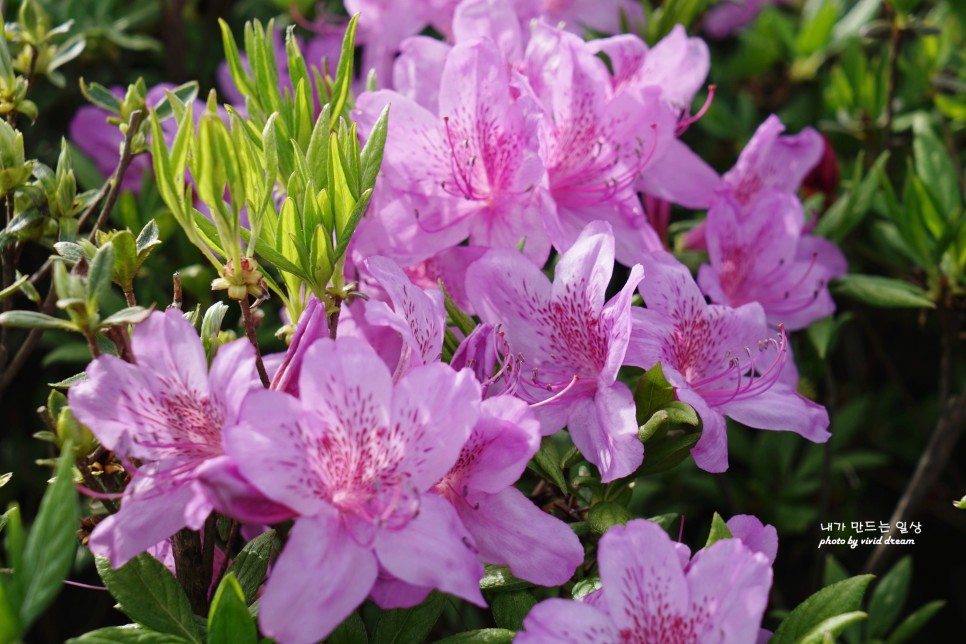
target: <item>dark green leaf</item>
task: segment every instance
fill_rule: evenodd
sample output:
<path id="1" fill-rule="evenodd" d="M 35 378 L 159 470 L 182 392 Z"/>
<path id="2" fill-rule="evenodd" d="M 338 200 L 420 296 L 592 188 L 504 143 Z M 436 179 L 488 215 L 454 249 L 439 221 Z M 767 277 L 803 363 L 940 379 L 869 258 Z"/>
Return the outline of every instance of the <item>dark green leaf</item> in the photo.
<path id="1" fill-rule="evenodd" d="M 630 520 L 634 518 L 627 508 L 619 504 L 608 501 L 604 501 L 591 507 L 588 517 L 588 522 L 595 533 L 602 536 L 608 529 L 614 525 L 625 525 Z"/>
<path id="2" fill-rule="evenodd" d="M 373 188 L 381 166 L 388 128 L 388 118 L 390 105 L 386 105 L 375 124 L 363 149 L 361 155 L 362 174 L 361 181 L 361 189 L 365 190 Z"/>
<path id="3" fill-rule="evenodd" d="M 531 609 L 537 602 L 533 595 L 527 590 L 496 593 L 490 603 L 494 619 L 498 627 L 514 631 L 522 630 L 523 621 Z"/>
<path id="4" fill-rule="evenodd" d="M 946 148 L 931 128 L 927 116 L 920 114 L 913 121 L 913 129 L 915 136 L 913 143 L 913 150 L 917 174 L 946 217 L 950 216 L 962 206 L 962 199 L 956 170 Z M 872 616 L 868 627 L 872 628 Z"/>
<path id="5" fill-rule="evenodd" d="M 659 410 L 664 409 L 667 405 L 675 400 L 674 389 L 664 376 L 661 364 L 657 363 L 643 375 L 639 379 L 634 391 L 634 397 L 637 408 L 637 418 L 639 424 L 644 424 Z"/>
<path id="6" fill-rule="evenodd" d="M 900 644 L 907 641 L 916 635 L 929 620 L 940 610 L 945 606 L 946 601 L 942 600 L 936 600 L 927 604 L 910 615 L 895 629 L 888 639 L 886 644 Z"/>
<path id="7" fill-rule="evenodd" d="M 868 607 L 869 619 L 867 630 L 870 637 L 876 639 L 883 639 L 897 621 L 907 597 L 912 571 L 912 561 L 910 556 L 905 556 L 896 563 L 876 584 L 871 596 Z"/>
<path id="8" fill-rule="evenodd" d="M 24 328 L 57 329 L 71 331 L 77 331 L 76 327 L 72 322 L 40 313 L 31 311 L 21 311 L 15 310 L 0 314 L 0 326 L 6 326 Z"/>
<path id="9" fill-rule="evenodd" d="M 726 523 L 716 511 L 713 516 L 712 522 L 705 548 L 710 546 L 720 540 L 734 538 Z"/>
<path id="10" fill-rule="evenodd" d="M 460 633 L 437 641 L 435 644 L 509 644 L 513 639 L 516 634 L 514 631 L 500 628 L 489 628 Z"/>
<path id="11" fill-rule="evenodd" d="M 189 81 L 169 91 L 183 103 L 187 104 L 195 100 L 198 94 L 199 86 L 198 81 Z M 171 103 L 166 92 L 164 96 L 153 108 L 158 119 L 164 120 L 170 117 L 174 114 Z M 153 222 L 149 222 L 149 225 Z"/>
<path id="12" fill-rule="evenodd" d="M 253 619 L 248 610 L 246 601 L 241 588 L 238 582 L 232 573 L 227 573 L 217 589 L 210 608 L 207 625 L 207 644 L 254 644 L 258 639 L 258 630 Z"/>
<path id="13" fill-rule="evenodd" d="M 376 625 L 371 641 L 375 644 L 418 644 L 426 639 L 442 613 L 445 603 L 445 596 L 434 590 L 423 603 L 413 608 L 392 610 L 383 612 Z"/>
<path id="14" fill-rule="evenodd" d="M 275 543 L 276 534 L 274 530 L 269 530 L 253 539 L 245 545 L 241 552 L 237 555 L 228 569 L 236 578 L 243 592 L 246 604 L 250 603 L 264 580 Z"/>
<path id="15" fill-rule="evenodd" d="M 690 454 L 690 450 L 700 438 L 700 432 L 693 432 L 684 434 L 673 435 L 655 445 L 649 444 L 645 451 L 644 463 L 638 473 L 643 474 L 652 474 L 665 471 L 672 468 L 681 462 Z"/>
<path id="16" fill-rule="evenodd" d="M 927 292 L 909 283 L 885 277 L 871 275 L 849 274 L 832 282 L 832 294 L 848 297 L 872 306 L 887 308 L 935 308 L 935 304 L 929 297 Z"/>
<path id="17" fill-rule="evenodd" d="M 339 625 L 326 639 L 326 644 L 368 644 L 368 635 L 363 621 L 358 612 L 353 612 L 350 616 Z"/>
<path id="18" fill-rule="evenodd" d="M 560 490 L 565 492 L 569 489 L 564 478 L 560 463 L 560 455 L 551 437 L 543 437 L 541 442 L 541 446 L 531 462 L 532 467 L 537 473 L 557 486 Z"/>
<path id="19" fill-rule="evenodd" d="M 512 575 L 508 566 L 498 566 L 488 564 L 484 566 L 485 570 L 484 576 L 481 580 L 480 585 L 481 590 L 486 591 L 508 591 L 519 590 L 524 588 L 533 587 L 532 583 L 517 578 Z"/>
<path id="20" fill-rule="evenodd" d="M 14 573 L 20 580 L 23 596 L 20 611 L 20 620 L 23 627 L 28 627 L 46 608 L 60 589 L 73 561 L 76 548 L 75 532 L 78 526 L 77 504 L 72 475 L 73 459 L 73 450 L 69 440 L 63 447 L 63 452 L 58 462 L 55 480 L 44 494 L 39 511 L 27 538 L 21 568 Z"/>
<path id="21" fill-rule="evenodd" d="M 835 641 L 835 636 L 842 632 L 845 628 L 859 621 L 866 619 L 868 615 L 861 611 L 854 611 L 833 616 L 823 621 L 797 640 L 798 644 L 821 644 Z"/>
<path id="22" fill-rule="evenodd" d="M 79 637 L 67 640 L 67 644 L 180 644 L 189 641 L 168 633 L 161 633 L 143 628 L 137 625 L 128 625 L 103 628 L 87 633 Z"/>
<path id="23" fill-rule="evenodd" d="M 161 243 L 159 237 L 159 229 L 155 220 L 151 218 L 139 233 L 136 239 L 136 248 L 138 257 L 142 262 L 153 247 Z"/>
<path id="24" fill-rule="evenodd" d="M 103 582 L 126 614 L 139 623 L 150 629 L 178 636 L 192 642 L 201 642 L 188 600 L 174 576 L 160 561 L 145 553 L 136 557 L 117 570 L 111 568 L 109 560 L 96 556 L 96 566 Z"/>
<path id="25" fill-rule="evenodd" d="M 858 611 L 861 606 L 864 593 L 872 579 L 873 575 L 863 575 L 850 578 L 822 589 L 811 596 L 792 611 L 782 622 L 771 640 L 771 644 L 792 644 L 798 642 L 826 620 L 830 618 Z"/>
<path id="26" fill-rule="evenodd" d="M 85 98 L 93 104 L 119 116 L 121 112 L 121 102 L 114 93 L 105 87 L 97 83 L 86 84 L 82 77 L 79 81 L 81 91 Z"/>
<path id="27" fill-rule="evenodd" d="M 115 256 L 113 244 L 107 244 L 98 249 L 98 250 L 91 262 L 88 274 L 88 301 L 92 303 L 101 303 L 109 290 L 114 272 L 114 260 Z"/>

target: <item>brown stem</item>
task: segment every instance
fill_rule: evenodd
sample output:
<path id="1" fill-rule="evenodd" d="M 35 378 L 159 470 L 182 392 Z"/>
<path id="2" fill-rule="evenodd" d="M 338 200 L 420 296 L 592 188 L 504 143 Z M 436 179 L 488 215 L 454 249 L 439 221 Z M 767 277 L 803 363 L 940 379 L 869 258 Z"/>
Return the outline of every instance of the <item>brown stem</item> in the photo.
<path id="1" fill-rule="evenodd" d="M 183 296 L 181 279 L 179 272 L 175 272 L 172 277 L 173 289 L 173 295 L 171 305 L 167 308 L 172 308 L 180 310 L 182 307 Z"/>
<path id="2" fill-rule="evenodd" d="M 136 306 L 137 302 L 133 288 L 122 289 L 127 305 L 131 307 Z"/>
<path id="3" fill-rule="evenodd" d="M 100 355 L 100 351 L 96 341 L 96 337 L 95 334 L 85 334 L 85 338 L 87 342 L 88 346 L 93 358 L 97 359 L 96 358 Z"/>
<path id="4" fill-rule="evenodd" d="M 121 181 L 133 159 L 132 142 L 134 137 L 140 128 L 144 115 L 144 110 L 135 110 L 131 115 L 128 122 L 128 127 L 124 143 L 123 142 L 121 157 L 113 175 L 109 181 L 110 188 L 101 211 L 88 239 L 93 242 L 97 231 L 105 224 L 119 196 Z"/>
<path id="5" fill-rule="evenodd" d="M 335 340 L 337 337 L 337 332 L 341 311 L 342 299 L 338 297 L 334 297 L 335 309 L 329 316 L 328 322 L 330 339 Z"/>
<path id="6" fill-rule="evenodd" d="M 105 333 L 105 334 L 114 344 L 118 352 L 118 357 L 130 363 L 135 364 L 136 359 L 133 353 L 128 325 L 111 326 Z"/>
<path id="7" fill-rule="evenodd" d="M 256 359 L 256 367 L 261 380 L 265 388 L 270 387 L 270 381 L 259 350 L 255 329 L 254 319 L 252 315 L 248 297 L 247 296 L 239 302 L 243 315 L 246 334 L 255 351 Z"/>
<path id="8" fill-rule="evenodd" d="M 203 528 L 202 539 L 202 571 L 207 577 L 209 581 L 206 591 L 210 585 L 210 581 L 213 568 L 214 556 L 217 528 L 217 521 L 218 515 L 213 511 L 208 517 Z"/>
<path id="9" fill-rule="evenodd" d="M 187 595 L 192 612 L 197 615 L 207 615 L 208 609 L 207 589 L 210 576 L 206 580 L 203 568 L 203 555 L 200 537 L 198 533 L 185 528 L 176 533 L 172 539 L 172 548 L 175 561 L 176 577 Z"/>

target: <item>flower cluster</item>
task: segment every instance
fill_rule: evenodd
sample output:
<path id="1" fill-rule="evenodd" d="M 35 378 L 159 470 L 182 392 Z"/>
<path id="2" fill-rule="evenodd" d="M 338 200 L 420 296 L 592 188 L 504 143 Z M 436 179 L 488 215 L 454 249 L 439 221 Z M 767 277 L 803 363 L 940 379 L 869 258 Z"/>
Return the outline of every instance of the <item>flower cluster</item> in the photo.
<path id="1" fill-rule="evenodd" d="M 483 564 L 507 565 L 514 575 L 537 585 L 562 585 L 584 561 L 584 549 L 574 530 L 515 487 L 544 439 L 564 431 L 605 485 L 636 474 L 648 458 L 629 374 L 660 365 L 677 398 L 700 416 L 701 434 L 691 453 L 701 470 L 720 473 L 728 468 L 726 416 L 752 428 L 795 432 L 816 443 L 829 439 L 826 409 L 799 394 L 788 335 L 834 310 L 826 284 L 847 269 L 838 249 L 810 233 L 797 189 L 822 152 L 822 140 L 812 129 L 787 137 L 777 116 L 763 123 L 730 171 L 720 177 L 678 138 L 700 115 L 689 112 L 711 65 L 706 45 L 677 27 L 652 47 L 630 34 L 586 41 L 573 32 L 585 26 L 617 32 L 618 8 L 633 20 L 636 3 L 480 0 L 392 3 L 357 0 L 365 59 L 383 89 L 358 95 L 353 114 L 367 138 L 387 105 L 392 115 L 373 203 L 352 238 L 334 315 L 313 295 L 292 314 L 297 324 L 286 354 L 268 360 L 269 378 L 259 383 L 253 348 L 243 339 L 219 348 L 209 368 L 199 336 L 178 311 L 154 313 L 134 330 L 132 361 L 101 355 L 70 393 L 70 407 L 131 474 L 120 511 L 99 523 L 90 548 L 118 565 L 185 528 L 200 529 L 212 510 L 245 524 L 293 523 L 261 597 L 259 618 L 263 632 L 281 642 L 312 642 L 328 635 L 367 598 L 382 608 L 414 607 L 436 589 L 482 606 Z M 778 537 L 751 516 L 728 522 L 733 535 L 694 555 L 646 520 L 613 527 L 599 541 L 600 590 L 577 603 L 551 599 L 532 610 L 519 641 L 755 641 L 766 605 Z M 664 246 L 670 204 L 708 210 L 707 223 L 691 232 L 687 242 L 709 254 L 696 279 Z M 416 34 L 429 24 L 446 36 L 445 42 Z"/>

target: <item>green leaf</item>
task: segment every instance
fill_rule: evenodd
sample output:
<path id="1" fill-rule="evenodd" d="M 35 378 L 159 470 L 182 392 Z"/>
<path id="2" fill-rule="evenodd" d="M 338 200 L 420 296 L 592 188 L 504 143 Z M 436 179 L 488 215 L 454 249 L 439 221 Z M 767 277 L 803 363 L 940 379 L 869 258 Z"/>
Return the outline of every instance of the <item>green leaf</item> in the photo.
<path id="1" fill-rule="evenodd" d="M 910 556 L 905 556 L 896 563 L 876 584 L 868 606 L 869 620 L 867 628 L 869 637 L 876 639 L 883 639 L 898 619 L 907 596 L 912 572 L 912 561 Z"/>
<path id="2" fill-rule="evenodd" d="M 513 639 L 516 634 L 514 631 L 500 628 L 487 628 L 460 633 L 437 641 L 435 644 L 509 644 Z"/>
<path id="3" fill-rule="evenodd" d="M 158 223 L 154 219 L 150 219 L 145 225 L 139 233 L 136 239 L 136 249 L 138 258 L 143 262 L 150 252 L 152 248 L 160 244 Z"/>
<path id="4" fill-rule="evenodd" d="M 865 591 L 872 579 L 873 575 L 862 575 L 847 579 L 822 589 L 811 596 L 792 611 L 782 622 L 771 640 L 771 644 L 790 644 L 797 643 L 829 618 L 859 611 Z"/>
<path id="5" fill-rule="evenodd" d="M 180 644 L 189 641 L 182 638 L 174 636 L 168 633 L 161 633 L 143 628 L 136 624 L 103 628 L 89 632 L 79 637 L 67 640 L 67 644 Z"/>
<path id="6" fill-rule="evenodd" d="M 13 573 L 19 578 L 23 594 L 20 609 L 20 622 L 25 630 L 46 608 L 60 589 L 70 569 L 76 548 L 75 532 L 78 526 L 78 510 L 72 475 L 73 451 L 70 441 L 66 441 L 58 463 L 55 479 L 44 494 L 37 517 L 32 526 L 26 541 L 22 566 Z"/>
<path id="7" fill-rule="evenodd" d="M 533 595 L 528 590 L 521 590 L 510 592 L 496 593 L 490 603 L 494 619 L 498 627 L 514 631 L 523 630 L 523 621 L 529 612 L 537 602 Z"/>
<path id="8" fill-rule="evenodd" d="M 556 446 L 551 437 L 547 436 L 541 440 L 541 446 L 530 463 L 536 467 L 530 467 L 544 478 L 548 480 L 558 487 L 562 492 L 567 492 L 569 488 L 563 475 L 560 463 L 560 456 Z"/>
<path id="9" fill-rule="evenodd" d="M 362 167 L 361 186 L 362 190 L 367 190 L 373 188 L 382 162 L 388 129 L 388 118 L 390 106 L 387 104 L 378 118 L 361 153 L 361 163 Z"/>
<path id="10" fill-rule="evenodd" d="M 331 101 L 331 108 L 329 126 L 329 131 L 333 130 L 341 115 L 350 92 L 355 51 L 355 36 L 359 15 L 357 14 L 351 18 L 344 35 Z"/>
<path id="11" fill-rule="evenodd" d="M 199 85 L 197 81 L 189 81 L 171 90 L 166 91 L 164 96 L 161 99 L 154 107 L 154 111 L 158 119 L 164 120 L 174 115 L 174 109 L 168 95 L 168 91 L 180 100 L 184 104 L 193 102 L 197 97 L 199 89 Z"/>
<path id="12" fill-rule="evenodd" d="M 571 595 L 573 599 L 578 600 L 602 588 L 602 584 L 599 576 L 590 576 L 592 577 L 587 577 L 575 583 L 571 591 Z"/>
<path id="13" fill-rule="evenodd" d="M 689 433 L 673 435 L 661 441 L 657 445 L 649 444 L 645 451 L 644 463 L 639 471 L 640 474 L 653 474 L 665 471 L 676 466 L 688 456 L 692 447 L 697 443 L 700 438 L 701 432 L 691 432 Z"/>
<path id="14" fill-rule="evenodd" d="M 126 307 L 107 317 L 100 323 L 99 328 L 106 328 L 113 326 L 127 324 L 137 324 L 147 319 L 153 310 L 153 304 L 151 308 L 145 308 L 140 306 Z"/>
<path id="15" fill-rule="evenodd" d="M 178 636 L 192 642 L 201 642 L 192 612 L 187 597 L 172 573 L 157 559 L 145 553 L 136 557 L 117 570 L 111 568 L 109 560 L 103 557 L 96 557 L 96 566 L 102 580 L 127 615 L 149 629 Z"/>
<path id="16" fill-rule="evenodd" d="M 276 534 L 274 530 L 269 530 L 249 541 L 235 558 L 227 571 L 235 576 L 243 592 L 246 604 L 250 604 L 266 576 L 271 555 L 275 545 Z"/>
<path id="17" fill-rule="evenodd" d="M 383 612 L 376 625 L 371 641 L 375 644 L 418 644 L 426 639 L 442 613 L 445 603 L 444 595 L 434 590 L 424 602 L 414 608 L 392 610 Z"/>
<path id="18" fill-rule="evenodd" d="M 83 95 L 89 102 L 116 115 L 120 115 L 121 111 L 121 102 L 114 93 L 105 87 L 97 83 L 86 84 L 82 76 L 79 80 L 80 88 Z"/>
<path id="19" fill-rule="evenodd" d="M 872 200 L 878 192 L 889 153 L 883 151 L 863 178 L 862 176 L 863 161 L 864 157 L 861 152 L 855 162 L 854 171 L 849 190 L 843 198 L 835 202 L 821 218 L 815 228 L 815 233 L 839 243 L 853 229 L 860 224 L 871 210 Z"/>
<path id="20" fill-rule="evenodd" d="M 716 511 L 713 516 L 712 522 L 705 548 L 710 546 L 720 540 L 734 538 L 726 523 Z"/>
<path id="21" fill-rule="evenodd" d="M 102 303 L 104 298 L 109 291 L 114 273 L 114 264 L 115 252 L 112 244 L 104 244 L 97 252 L 91 262 L 88 273 L 88 302 L 92 304 Z"/>
<path id="22" fill-rule="evenodd" d="M 674 390 L 663 374 L 663 368 L 659 362 L 640 377 L 634 391 L 634 398 L 637 409 L 638 424 L 644 424 L 651 419 L 655 412 L 664 409 L 667 405 L 675 400 Z"/>
<path id="23" fill-rule="evenodd" d="M 72 322 L 40 313 L 39 312 L 15 310 L 0 314 L 0 326 L 6 326 L 22 328 L 57 329 L 71 331 L 77 331 L 78 329 Z"/>
<path id="24" fill-rule="evenodd" d="M 675 400 L 665 405 L 664 409 L 667 413 L 670 422 L 680 424 L 684 424 L 696 427 L 700 424 L 700 419 L 692 406 L 685 402 Z"/>
<path id="25" fill-rule="evenodd" d="M 929 294 L 924 290 L 906 282 L 890 278 L 880 276 L 856 274 L 850 274 L 833 281 L 831 286 L 833 294 L 850 298 L 872 306 L 884 308 L 935 308 L 935 303 L 929 298 Z"/>
<path id="26" fill-rule="evenodd" d="M 599 535 L 603 535 L 609 528 L 615 525 L 626 525 L 628 521 L 634 518 L 633 514 L 624 506 L 614 502 L 608 501 L 597 503 L 597 504 L 590 508 L 587 520 L 594 532 Z"/>
<path id="27" fill-rule="evenodd" d="M 904 619 L 888 638 L 885 644 L 900 644 L 914 637 L 922 628 L 935 614 L 945 606 L 946 600 L 936 600 L 927 604 Z"/>
<path id="28" fill-rule="evenodd" d="M 928 118 L 923 114 L 918 114 L 913 121 L 913 130 L 915 137 L 913 143 L 913 152 L 917 174 L 946 217 L 950 216 L 963 205 L 956 170 L 946 148 L 930 127 Z"/>
<path id="29" fill-rule="evenodd" d="M 480 588 L 484 591 L 512 591 L 532 587 L 533 583 L 517 578 L 512 575 L 508 566 L 501 566 L 484 564 L 485 573 L 480 582 Z"/>
<path id="30" fill-rule="evenodd" d="M 16 611 L 11 604 L 5 585 L 6 584 L 0 583 L 0 642 L 13 642 L 17 641 L 21 630 Z"/>
<path id="31" fill-rule="evenodd" d="M 861 611 L 855 611 L 837 615 L 829 618 L 823 621 L 797 640 L 798 644 L 821 644 L 835 641 L 835 636 L 842 632 L 845 628 L 859 621 L 866 619 L 868 615 Z"/>
<path id="32" fill-rule="evenodd" d="M 358 611 L 354 612 L 335 629 L 326 639 L 326 644 L 368 644 L 368 635 L 363 621 Z"/>
<path id="33" fill-rule="evenodd" d="M 258 630 L 254 621 L 248 610 L 246 601 L 239 583 L 233 574 L 227 573 L 219 585 L 211 604 L 207 625 L 207 644 L 255 644 L 258 639 Z"/>

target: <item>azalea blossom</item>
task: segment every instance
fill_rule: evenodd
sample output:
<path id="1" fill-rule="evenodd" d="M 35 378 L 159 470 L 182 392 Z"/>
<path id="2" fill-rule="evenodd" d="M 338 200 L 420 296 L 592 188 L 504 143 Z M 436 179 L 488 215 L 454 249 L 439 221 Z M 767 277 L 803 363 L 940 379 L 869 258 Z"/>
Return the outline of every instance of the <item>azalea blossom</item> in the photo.
<path id="1" fill-rule="evenodd" d="M 430 490 L 452 468 L 479 415 L 480 386 L 468 371 L 456 373 L 447 365 L 435 363 L 414 368 L 394 384 L 389 370 L 372 348 L 358 338 L 321 339 L 306 350 L 299 379 L 300 400 L 279 391 L 255 391 L 245 402 L 241 423 L 226 432 L 226 449 L 247 477 L 267 496 L 299 513 L 288 540 L 267 583 L 259 615 L 263 632 L 281 642 L 313 642 L 325 637 L 369 595 L 381 575 L 418 588 L 436 588 L 484 606 L 478 583 L 484 572 L 471 537 L 450 504 Z"/>
<path id="2" fill-rule="evenodd" d="M 362 94 L 357 102 L 361 130 L 371 125 L 386 104 L 391 104 L 395 127 L 389 129 L 380 181 L 383 190 L 392 197 L 415 199 L 403 213 L 375 209 L 374 217 L 403 217 L 403 223 L 385 223 L 386 227 L 420 239 L 427 257 L 469 238 L 471 244 L 492 247 L 515 248 L 523 241 L 526 254 L 536 263 L 543 263 L 549 254 L 550 242 L 546 224 L 554 215 L 553 203 L 548 194 L 546 170 L 540 157 L 536 125 L 540 112 L 527 97 L 513 98 L 504 58 L 494 42 L 486 38 L 458 44 L 448 53 L 442 74 L 436 113 L 396 93 L 387 91 Z"/>
<path id="3" fill-rule="evenodd" d="M 110 355 L 101 355 L 87 367 L 88 379 L 73 386 L 69 393 L 69 406 L 78 419 L 89 427 L 104 447 L 115 452 L 132 476 L 118 512 L 100 521 L 88 542 L 93 553 L 107 557 L 115 567 L 186 527 L 199 530 L 212 509 L 219 506 L 220 495 L 211 486 L 226 486 L 225 496 L 231 496 L 242 511 L 247 509 L 269 522 L 284 520 L 292 515 L 288 509 L 266 500 L 225 460 L 221 432 L 241 419 L 241 405 L 250 392 L 261 388 L 256 378 L 254 348 L 244 339 L 221 346 L 209 370 L 201 341 L 191 324 L 176 310 L 156 312 L 133 330 L 132 347 L 136 365 Z M 208 484 L 198 479 L 208 470 Z M 142 463 L 135 468 L 132 458 Z"/>
<path id="4" fill-rule="evenodd" d="M 774 328 L 783 323 L 788 330 L 804 329 L 812 322 L 834 312 L 835 305 L 828 290 L 829 281 L 846 273 L 847 269 L 844 256 L 834 244 L 820 237 L 804 235 L 805 215 L 800 201 L 790 194 L 769 190 L 755 200 L 751 206 L 743 210 L 726 194 L 715 201 L 708 213 L 705 234 L 711 263 L 700 266 L 698 283 L 714 302 L 736 306 L 756 301 L 764 308 L 767 320 Z"/>
<path id="5" fill-rule="evenodd" d="M 776 340 L 766 323 L 765 312 L 757 301 L 737 307 L 707 304 L 688 269 L 666 252 L 648 255 L 643 262 L 647 277 L 639 287 L 647 308 L 635 308 L 632 334 L 626 353 L 625 363 L 648 369 L 660 362 L 668 382 L 675 387 L 677 397 L 695 408 L 703 423 L 703 433 L 691 453 L 699 467 L 709 472 L 722 472 L 728 468 L 725 415 L 754 428 L 793 431 L 814 442 L 823 442 L 829 438 L 829 418 L 825 408 L 801 396 L 780 376 L 788 357 L 784 329 Z"/>
<path id="6" fill-rule="evenodd" d="M 512 396 L 498 396 L 482 402 L 480 416 L 455 465 L 437 485 L 436 490 L 451 502 L 476 543 L 480 559 L 486 563 L 509 566 L 515 576 L 545 586 L 559 585 L 569 580 L 584 557 L 583 547 L 574 532 L 564 523 L 539 509 L 514 485 L 540 447 L 540 425 L 526 403 Z"/>
<path id="7" fill-rule="evenodd" d="M 577 448 L 600 469 L 605 482 L 629 475 L 643 462 L 643 447 L 639 441 L 634 402 L 629 388 L 617 380 L 617 371 L 623 362 L 631 327 L 630 302 L 633 290 L 643 277 L 640 265 L 633 267 L 624 288 L 608 303 L 603 302 L 614 263 L 614 241 L 610 226 L 604 222 L 592 222 L 560 259 L 552 285 L 543 273 L 519 253 L 492 250 L 467 270 L 467 292 L 475 310 L 485 323 L 500 324 L 511 351 L 521 356 L 523 372 L 513 393 L 533 403 L 546 435 L 567 426 Z"/>
<path id="8" fill-rule="evenodd" d="M 673 543 L 661 526 L 646 520 L 632 520 L 626 526 L 614 525 L 600 539 L 598 557 L 601 585 L 591 601 L 578 602 L 561 599 L 548 599 L 536 605 L 524 620 L 524 630 L 514 640 L 523 644 L 605 642 L 672 642 L 687 644 L 713 642 L 743 644 L 757 641 L 772 581 L 772 569 L 767 557 L 746 547 L 740 539 L 723 539 L 691 556 L 686 546 Z"/>

